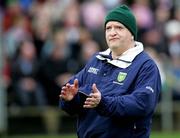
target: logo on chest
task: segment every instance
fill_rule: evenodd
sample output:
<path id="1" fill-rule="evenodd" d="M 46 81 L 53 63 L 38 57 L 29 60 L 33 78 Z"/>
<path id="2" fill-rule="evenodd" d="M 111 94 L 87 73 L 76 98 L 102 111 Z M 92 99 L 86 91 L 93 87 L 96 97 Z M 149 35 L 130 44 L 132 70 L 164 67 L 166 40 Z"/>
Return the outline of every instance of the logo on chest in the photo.
<path id="1" fill-rule="evenodd" d="M 119 85 L 123 85 L 124 83 L 123 82 L 125 79 L 127 75 L 127 73 L 123 72 L 119 72 L 118 76 L 117 77 L 116 81 L 114 81 L 112 82 Z"/>
<path id="2" fill-rule="evenodd" d="M 114 80 L 113 83 L 121 85 L 123 85 L 123 81 L 124 81 L 127 75 L 127 73 L 121 72 L 120 71 L 115 82 Z"/>
<path id="3" fill-rule="evenodd" d="M 127 73 L 121 72 L 120 71 L 117 77 L 117 81 L 119 82 L 123 82 L 125 79 L 127 75 Z"/>
<path id="4" fill-rule="evenodd" d="M 88 70 L 89 73 L 96 74 L 97 76 L 99 69 L 92 67 L 91 66 Z"/>

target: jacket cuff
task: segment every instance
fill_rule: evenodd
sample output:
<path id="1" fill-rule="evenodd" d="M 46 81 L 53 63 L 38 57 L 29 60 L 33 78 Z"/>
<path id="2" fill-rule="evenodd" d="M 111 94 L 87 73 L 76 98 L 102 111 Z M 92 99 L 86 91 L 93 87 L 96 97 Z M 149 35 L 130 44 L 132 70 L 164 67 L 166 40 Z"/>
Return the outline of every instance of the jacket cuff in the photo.
<path id="1" fill-rule="evenodd" d="M 108 114 L 107 106 L 108 108 L 107 103 L 107 98 L 106 98 L 102 96 L 101 99 L 101 100 L 97 107 L 96 106 L 96 110 L 100 115 L 105 116 L 109 115 Z"/>

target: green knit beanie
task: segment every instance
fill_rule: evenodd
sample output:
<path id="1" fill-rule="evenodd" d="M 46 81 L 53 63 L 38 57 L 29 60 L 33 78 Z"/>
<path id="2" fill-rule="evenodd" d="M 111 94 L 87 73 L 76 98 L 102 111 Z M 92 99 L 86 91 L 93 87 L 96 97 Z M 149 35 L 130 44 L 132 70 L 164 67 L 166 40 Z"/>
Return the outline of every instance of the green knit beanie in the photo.
<path id="1" fill-rule="evenodd" d="M 130 9 L 125 5 L 120 5 L 122 6 L 117 7 L 109 12 L 106 17 L 105 20 L 105 27 L 107 23 L 107 22 L 112 21 L 117 21 L 121 23 L 131 32 L 134 37 L 135 40 L 137 37 L 137 28 L 136 21 L 135 17 Z"/>

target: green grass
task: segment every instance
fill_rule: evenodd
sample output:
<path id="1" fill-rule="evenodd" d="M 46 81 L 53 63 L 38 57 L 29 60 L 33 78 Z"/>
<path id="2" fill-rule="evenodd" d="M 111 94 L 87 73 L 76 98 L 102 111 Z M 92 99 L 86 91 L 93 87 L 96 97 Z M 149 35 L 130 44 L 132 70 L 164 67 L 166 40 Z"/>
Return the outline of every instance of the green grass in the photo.
<path id="1" fill-rule="evenodd" d="M 153 132 L 150 138 L 180 138 L 180 132 L 170 132 L 168 133 L 169 132 L 164 133 L 166 132 L 162 133 L 158 132 Z"/>
<path id="2" fill-rule="evenodd" d="M 74 134 L 65 134 L 63 135 L 24 135 L 10 136 L 7 138 L 76 138 L 78 137 Z"/>
<path id="3" fill-rule="evenodd" d="M 19 136 L 21 135 L 14 136 L 10 136 L 7 138 L 76 138 L 78 137 L 74 134 L 70 134 L 58 135 L 49 135 L 45 134 L 47 135 L 26 135 L 22 136 L 24 135 Z M 180 138 L 180 132 L 165 133 L 155 132 L 153 132 L 150 138 Z"/>

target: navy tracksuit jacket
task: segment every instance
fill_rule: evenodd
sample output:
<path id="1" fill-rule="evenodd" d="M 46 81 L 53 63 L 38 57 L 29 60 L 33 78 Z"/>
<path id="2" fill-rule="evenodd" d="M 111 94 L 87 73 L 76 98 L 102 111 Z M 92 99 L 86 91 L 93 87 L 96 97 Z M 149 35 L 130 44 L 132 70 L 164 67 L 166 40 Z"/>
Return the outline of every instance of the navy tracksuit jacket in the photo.
<path id="1" fill-rule="evenodd" d="M 111 56 L 96 54 L 92 58 L 87 64 L 84 69 L 72 78 L 69 82 L 72 83 L 76 77 L 79 81 L 79 90 L 85 93 L 90 94 L 92 89 L 92 84 L 96 83 L 97 87 L 102 94 L 102 98 L 99 104 L 96 108 L 92 109 L 86 109 L 82 107 L 85 100 L 85 97 L 79 92 L 71 102 L 67 102 L 60 100 L 60 105 L 63 110 L 72 115 L 77 113 L 77 134 L 79 138 L 149 138 L 150 133 L 151 129 L 152 117 L 156 105 L 158 101 L 158 97 L 161 89 L 161 82 L 158 69 L 156 65 L 152 59 L 143 51 L 136 56 L 131 65 L 126 68 L 121 68 L 111 64 L 107 62 L 112 60 Z M 102 58 L 97 58 L 97 55 L 98 55 Z"/>

